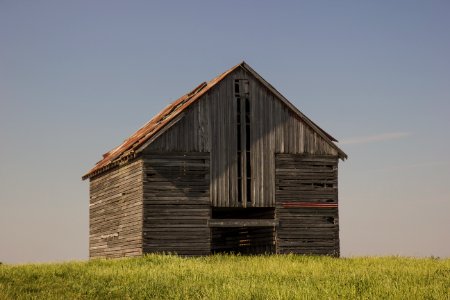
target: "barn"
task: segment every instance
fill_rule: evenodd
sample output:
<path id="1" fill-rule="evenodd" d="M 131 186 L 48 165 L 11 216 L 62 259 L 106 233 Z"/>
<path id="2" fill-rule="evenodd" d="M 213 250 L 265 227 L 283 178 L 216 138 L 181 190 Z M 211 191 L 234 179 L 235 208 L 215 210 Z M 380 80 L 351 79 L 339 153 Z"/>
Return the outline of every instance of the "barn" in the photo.
<path id="1" fill-rule="evenodd" d="M 90 217 L 89 254 L 91 258 L 135 256 L 147 253 L 163 252 L 189 256 L 204 255 L 215 253 L 239 253 L 246 254 L 279 253 L 318 254 L 339 256 L 338 161 L 348 157 L 336 144 L 336 140 L 308 118 L 247 64 L 242 62 L 210 81 L 203 83 L 165 108 L 116 148 L 104 154 L 102 158 L 82 179 L 90 181 Z"/>

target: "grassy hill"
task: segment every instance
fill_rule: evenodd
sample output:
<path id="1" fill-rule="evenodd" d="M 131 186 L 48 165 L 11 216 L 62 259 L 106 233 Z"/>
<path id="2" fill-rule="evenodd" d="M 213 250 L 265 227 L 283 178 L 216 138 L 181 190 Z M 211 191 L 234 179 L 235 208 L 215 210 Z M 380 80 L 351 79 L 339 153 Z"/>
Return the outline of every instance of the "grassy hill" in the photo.
<path id="1" fill-rule="evenodd" d="M 0 265 L 0 299 L 92 299 L 229 299 L 320 299 L 355 298 L 362 299 L 385 298 L 410 299 L 450 299 L 450 259 L 419 259 L 398 257 L 348 258 L 312 257 L 291 255 L 281 256 L 246 256 L 220 255 L 197 258 L 183 258 L 167 255 L 149 255 L 141 258 L 46 264 L 11 265 Z"/>

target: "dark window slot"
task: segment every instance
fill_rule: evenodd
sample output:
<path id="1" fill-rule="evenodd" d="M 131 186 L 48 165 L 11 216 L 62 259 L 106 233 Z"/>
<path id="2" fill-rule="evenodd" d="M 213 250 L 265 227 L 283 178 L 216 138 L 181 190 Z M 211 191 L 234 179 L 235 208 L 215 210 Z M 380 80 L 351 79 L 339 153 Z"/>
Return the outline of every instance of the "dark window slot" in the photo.
<path id="1" fill-rule="evenodd" d="M 240 170 L 241 170 L 242 163 L 241 156 L 241 152 L 239 151 L 237 152 L 238 156 L 237 163 L 238 172 L 238 176 L 239 178 L 243 177 L 241 176 L 242 174 Z"/>
<path id="2" fill-rule="evenodd" d="M 238 197 L 237 202 L 241 203 L 244 201 L 251 202 L 251 175 L 250 150 L 250 102 L 248 93 L 249 89 L 249 84 L 248 80 L 242 79 L 236 79 L 234 82 L 234 88 L 236 103 L 236 119 L 237 123 L 236 128 L 237 132 L 236 136 L 237 140 L 237 173 Z"/>
<path id="3" fill-rule="evenodd" d="M 247 198 L 247 202 L 251 202 L 251 178 L 247 178 L 247 183 L 246 181 L 247 185 L 246 188 L 247 196 L 246 194 Z"/>
<path id="4" fill-rule="evenodd" d="M 246 143 L 245 147 L 248 152 L 250 149 L 250 126 L 248 123 L 246 126 Z"/>
<path id="5" fill-rule="evenodd" d="M 241 203 L 242 201 L 242 186 L 241 184 L 242 180 L 239 176 L 238 179 L 238 185 L 237 189 L 238 193 L 238 202 Z"/>
<path id="6" fill-rule="evenodd" d="M 246 151 L 246 169 L 247 177 L 250 178 L 251 176 L 251 166 L 250 151 Z"/>
<path id="7" fill-rule="evenodd" d="M 238 127 L 237 134 L 237 145 L 238 157 L 238 161 L 239 159 L 240 155 L 239 157 L 240 152 L 242 149 L 241 140 L 241 136 L 240 127 Z"/>
<path id="8" fill-rule="evenodd" d="M 245 109 L 246 113 L 249 113 L 250 111 L 250 102 L 247 96 L 245 99 Z"/>

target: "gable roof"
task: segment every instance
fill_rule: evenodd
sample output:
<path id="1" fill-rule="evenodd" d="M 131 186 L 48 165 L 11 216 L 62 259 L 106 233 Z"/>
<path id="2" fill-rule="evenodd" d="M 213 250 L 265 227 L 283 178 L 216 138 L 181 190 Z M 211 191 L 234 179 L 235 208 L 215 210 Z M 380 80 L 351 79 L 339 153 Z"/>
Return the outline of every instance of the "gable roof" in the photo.
<path id="1" fill-rule="evenodd" d="M 188 107 L 223 79 L 229 74 L 238 68 L 242 68 L 250 73 L 276 96 L 287 106 L 301 119 L 338 151 L 340 159 L 346 159 L 347 155 L 338 147 L 333 143 L 338 141 L 322 129 L 302 113 L 290 102 L 270 84 L 257 73 L 245 62 L 240 63 L 208 82 L 203 82 L 190 92 L 184 95 L 170 104 L 116 148 L 104 154 L 102 159 L 88 172 L 81 178 L 84 180 L 101 173 L 132 158 L 161 134 L 181 119 L 183 114 Z"/>

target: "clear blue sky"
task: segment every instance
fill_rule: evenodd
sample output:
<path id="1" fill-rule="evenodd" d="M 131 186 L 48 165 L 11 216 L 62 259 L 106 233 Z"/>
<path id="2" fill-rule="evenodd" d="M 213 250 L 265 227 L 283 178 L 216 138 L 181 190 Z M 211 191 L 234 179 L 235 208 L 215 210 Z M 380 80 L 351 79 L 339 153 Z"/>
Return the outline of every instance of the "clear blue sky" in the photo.
<path id="1" fill-rule="evenodd" d="M 249 64 L 308 116 L 340 141 L 340 146 L 350 157 L 339 165 L 341 246 L 343 256 L 372 255 L 450 256 L 450 1 L 294 1 L 224 1 L 220 3 L 211 1 L 10 1 L 0 2 L 0 262 L 18 262 L 86 259 L 88 255 L 88 183 L 79 179 L 104 153 L 118 144 L 171 101 L 243 60 Z"/>

